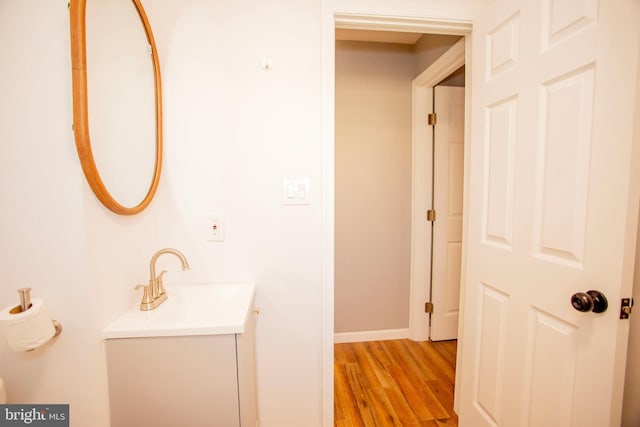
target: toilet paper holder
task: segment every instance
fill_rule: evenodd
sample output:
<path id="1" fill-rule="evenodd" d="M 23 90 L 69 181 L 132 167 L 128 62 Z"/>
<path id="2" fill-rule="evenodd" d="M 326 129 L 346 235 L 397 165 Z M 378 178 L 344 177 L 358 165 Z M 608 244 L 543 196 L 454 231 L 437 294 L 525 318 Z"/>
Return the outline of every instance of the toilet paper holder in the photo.
<path id="1" fill-rule="evenodd" d="M 18 292 L 20 296 L 20 305 L 17 306 L 10 310 L 10 314 L 16 314 L 24 312 L 28 310 L 32 306 L 30 293 L 32 288 L 19 288 Z M 60 335 L 62 331 L 62 326 L 60 322 L 54 319 L 52 321 L 55 331 L 55 332 L 52 338 L 54 338 Z M 28 351 L 32 351 L 36 348 L 25 350 Z"/>

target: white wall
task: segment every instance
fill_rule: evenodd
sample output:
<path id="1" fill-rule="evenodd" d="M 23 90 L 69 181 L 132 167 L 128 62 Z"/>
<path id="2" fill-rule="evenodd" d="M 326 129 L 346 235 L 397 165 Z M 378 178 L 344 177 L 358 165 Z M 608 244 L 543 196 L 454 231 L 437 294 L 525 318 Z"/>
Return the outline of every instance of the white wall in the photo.
<path id="1" fill-rule="evenodd" d="M 336 168 L 335 296 L 335 332 L 346 332 L 408 328 L 411 196 L 411 83 L 414 73 L 414 57 L 411 45 L 342 41 L 336 43 Z"/>
<path id="2" fill-rule="evenodd" d="M 0 375 L 4 378 L 11 402 L 70 403 L 72 422 L 75 426 L 107 427 L 106 389 L 100 330 L 132 302 L 132 286 L 147 280 L 149 256 L 159 247 L 174 246 L 187 254 L 193 271 L 181 274 L 172 258 L 166 261 L 168 281 L 201 281 L 255 280 L 261 315 L 258 320 L 257 351 L 260 420 L 263 427 L 319 426 L 321 414 L 321 212 L 320 208 L 321 130 L 321 0 L 224 0 L 144 1 L 158 44 L 165 86 L 165 167 L 158 194 L 147 211 L 134 217 L 117 217 L 102 207 L 85 184 L 76 154 L 71 129 L 71 97 L 67 0 L 0 0 L 0 270 L 0 306 L 17 303 L 17 287 L 32 286 L 35 296 L 44 298 L 64 327 L 63 334 L 47 347 L 30 353 L 13 353 L 0 341 Z M 384 15 L 421 16 L 462 16 L 476 3 L 471 0 L 425 2 L 421 0 L 345 0 L 343 10 L 376 11 Z M 282 175 L 309 175 L 312 189 L 311 206 L 285 207 L 280 204 L 280 179 Z M 205 244 L 200 228 L 203 213 L 218 211 L 227 215 L 227 240 L 221 244 Z M 262 57 L 273 58 L 273 70 L 266 72 L 259 68 Z"/>
<path id="3" fill-rule="evenodd" d="M 320 3 L 314 0 L 260 1 L 195 1 L 169 2 L 156 0 L 148 3 L 149 18 L 161 29 L 156 37 L 165 73 L 167 160 L 161 198 L 158 232 L 168 243 L 184 249 L 199 280 L 229 281 L 255 280 L 257 284 L 256 302 L 261 311 L 257 324 L 257 381 L 261 426 L 315 426 L 320 424 L 320 324 L 321 320 L 320 257 Z M 282 206 L 281 179 L 285 175 L 309 176 L 311 180 L 311 206 Z M 202 219 L 207 212 L 220 212 L 226 215 L 226 241 L 221 244 L 206 243 L 203 238 Z M 260 68 L 263 57 L 272 58 L 273 68 L 267 72 Z"/>
<path id="4" fill-rule="evenodd" d="M 33 297 L 43 297 L 64 327 L 63 335 L 47 348 L 29 353 L 12 353 L 4 343 L 0 343 L 0 376 L 4 377 L 10 402 L 57 403 L 71 403 L 71 410 L 79 425 L 90 425 L 92 418 L 104 418 L 101 388 L 84 386 L 100 382 L 93 308 L 94 283 L 90 279 L 89 254 L 85 231 L 86 215 L 84 203 L 86 195 L 71 132 L 71 100 L 69 64 L 68 13 L 66 2 L 45 0 L 26 2 L 2 0 L 0 4 L 0 94 L 0 195 L 2 202 L 0 213 L 0 302 L 3 308 L 18 301 L 17 289 L 26 286 L 33 287 Z"/>
<path id="5" fill-rule="evenodd" d="M 71 128 L 71 96 L 67 0 L 0 1 L 0 192 L 4 209 L 0 210 L 0 302 L 4 307 L 17 301 L 16 288 L 31 285 L 35 296 L 44 298 L 65 327 L 62 336 L 45 348 L 26 354 L 14 354 L 0 342 L 0 374 L 5 380 L 11 402 L 71 403 L 72 425 L 107 426 L 106 390 L 100 330 L 132 302 L 134 285 L 148 280 L 148 261 L 154 250 L 170 245 L 186 253 L 193 270 L 183 275 L 173 259 L 164 260 L 168 281 L 255 281 L 261 314 L 257 326 L 257 364 L 261 426 L 319 426 L 321 414 L 320 161 L 320 46 L 321 4 L 319 0 L 243 1 L 190 0 L 178 2 L 148 0 L 144 3 L 156 37 L 164 79 L 165 123 L 165 164 L 158 194 L 148 210 L 135 217 L 118 217 L 101 206 L 85 184 L 76 155 Z M 311 205 L 290 207 L 281 205 L 281 176 L 298 175 L 311 177 Z M 209 211 L 226 214 L 226 242 L 216 244 L 204 242 L 202 220 Z M 273 69 L 265 72 L 260 67 L 262 58 L 272 57 Z"/>

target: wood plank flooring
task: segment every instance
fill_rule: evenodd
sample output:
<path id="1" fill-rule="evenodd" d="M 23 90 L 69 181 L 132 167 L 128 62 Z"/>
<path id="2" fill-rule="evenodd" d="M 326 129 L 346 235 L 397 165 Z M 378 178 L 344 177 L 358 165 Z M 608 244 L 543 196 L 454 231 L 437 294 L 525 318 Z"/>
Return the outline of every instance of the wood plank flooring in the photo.
<path id="1" fill-rule="evenodd" d="M 335 344 L 334 374 L 335 378 L 334 393 L 335 427 L 421 426 L 438 427 L 457 427 L 458 423 L 457 415 L 453 412 L 453 398 L 457 341 L 433 342 L 415 342 L 408 340 L 390 340 L 369 342 Z"/>

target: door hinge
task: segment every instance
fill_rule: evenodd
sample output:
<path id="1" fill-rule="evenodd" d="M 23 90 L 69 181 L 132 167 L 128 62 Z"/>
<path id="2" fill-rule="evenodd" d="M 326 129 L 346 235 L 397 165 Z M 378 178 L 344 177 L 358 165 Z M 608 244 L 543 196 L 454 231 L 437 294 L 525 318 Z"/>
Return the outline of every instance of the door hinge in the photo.
<path id="1" fill-rule="evenodd" d="M 436 220 L 436 211 L 433 209 L 429 209 L 431 210 L 427 210 L 426 217 L 427 217 L 427 221 L 431 222 L 435 222 Z"/>
<path id="2" fill-rule="evenodd" d="M 429 314 L 433 314 L 434 310 L 434 306 L 432 302 L 426 302 L 425 305 L 425 313 Z"/>
<path id="3" fill-rule="evenodd" d="M 620 319 L 627 319 L 629 318 L 631 313 L 632 313 L 632 308 L 634 304 L 634 302 L 633 298 L 622 298 L 621 300 Z"/>
<path id="4" fill-rule="evenodd" d="M 435 113 L 431 113 L 427 115 L 427 121 L 428 125 L 432 126 L 436 125 L 437 121 L 437 114 Z"/>

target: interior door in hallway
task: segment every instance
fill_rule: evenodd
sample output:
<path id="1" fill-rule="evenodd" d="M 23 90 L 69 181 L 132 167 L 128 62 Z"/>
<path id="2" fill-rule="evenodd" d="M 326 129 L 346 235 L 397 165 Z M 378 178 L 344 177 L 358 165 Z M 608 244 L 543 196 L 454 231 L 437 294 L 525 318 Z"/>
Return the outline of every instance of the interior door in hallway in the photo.
<path id="1" fill-rule="evenodd" d="M 498 0 L 485 7 L 474 22 L 472 54 L 471 132 L 469 180 L 468 231 L 464 237 L 467 252 L 461 365 L 459 405 L 461 426 L 619 426 L 629 321 L 620 319 L 621 298 L 630 297 L 638 210 L 637 142 L 638 72 L 640 5 L 637 0 Z M 572 295 L 591 290 L 602 291 L 610 304 L 605 312 L 579 311 L 572 306 Z"/>
<path id="2" fill-rule="evenodd" d="M 434 111 L 437 115 L 437 121 L 434 128 L 434 187 L 433 191 L 434 199 L 433 207 L 436 213 L 436 218 L 433 224 L 433 247 L 431 300 L 433 304 L 433 312 L 431 316 L 430 338 L 434 341 L 456 339 L 458 335 L 458 327 L 462 239 L 462 220 L 464 164 L 464 102 L 465 92 L 463 87 L 435 86 L 434 91 Z"/>

